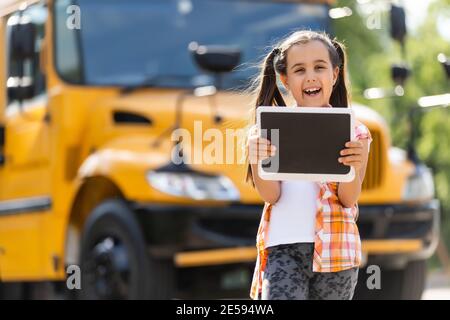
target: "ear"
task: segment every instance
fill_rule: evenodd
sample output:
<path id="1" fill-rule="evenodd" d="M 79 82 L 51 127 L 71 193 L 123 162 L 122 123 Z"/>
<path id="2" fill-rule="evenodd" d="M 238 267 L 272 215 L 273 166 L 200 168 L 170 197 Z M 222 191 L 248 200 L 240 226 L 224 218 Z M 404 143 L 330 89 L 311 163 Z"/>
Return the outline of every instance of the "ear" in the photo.
<path id="1" fill-rule="evenodd" d="M 287 90 L 289 90 L 287 75 L 280 74 L 280 79 L 282 83 Z"/>
<path id="2" fill-rule="evenodd" d="M 339 71 L 339 67 L 335 67 L 333 71 L 333 87 L 336 83 L 339 75 L 340 69 Z"/>

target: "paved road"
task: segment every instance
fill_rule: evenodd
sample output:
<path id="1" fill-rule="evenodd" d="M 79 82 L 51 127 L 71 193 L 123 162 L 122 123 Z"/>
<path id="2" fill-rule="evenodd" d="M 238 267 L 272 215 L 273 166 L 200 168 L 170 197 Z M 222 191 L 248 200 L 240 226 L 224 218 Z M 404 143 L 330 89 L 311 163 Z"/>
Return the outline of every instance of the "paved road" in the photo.
<path id="1" fill-rule="evenodd" d="M 430 288 L 425 291 L 422 297 L 422 300 L 450 300 L 450 288 Z"/>
<path id="2" fill-rule="evenodd" d="M 422 297 L 423 300 L 450 300 L 450 274 L 445 275 L 447 274 L 436 272 L 428 274 L 426 289 Z"/>

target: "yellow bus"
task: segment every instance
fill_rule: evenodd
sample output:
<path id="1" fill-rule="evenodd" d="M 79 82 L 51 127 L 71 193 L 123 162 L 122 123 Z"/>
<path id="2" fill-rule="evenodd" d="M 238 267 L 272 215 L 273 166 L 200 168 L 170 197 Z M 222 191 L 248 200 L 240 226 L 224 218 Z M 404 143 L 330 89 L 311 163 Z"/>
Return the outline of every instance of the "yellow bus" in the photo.
<path id="1" fill-rule="evenodd" d="M 197 152 L 208 146 L 208 140 L 174 142 L 172 132 L 178 128 L 192 134 L 200 124 L 201 130 L 216 129 L 223 133 L 228 129 L 241 129 L 246 126 L 252 97 L 242 91 L 255 71 L 251 66 L 262 56 L 266 45 L 294 28 L 309 28 L 331 32 L 329 11 L 333 1 L 117 0 L 57 0 L 39 1 L 3 0 L 0 5 L 0 296 L 4 298 L 48 297 L 58 293 L 89 299 L 108 298 L 247 297 L 256 255 L 255 238 L 263 203 L 254 189 L 244 182 L 246 166 L 240 162 L 175 164 L 172 153 L 189 150 Z M 425 278 L 425 261 L 435 251 L 439 228 L 439 203 L 434 199 L 432 178 L 428 169 L 409 160 L 405 152 L 391 145 L 389 130 L 381 115 L 355 102 L 353 108 L 358 119 L 368 126 L 374 138 L 361 198 L 358 225 L 362 237 L 365 262 L 356 296 L 408 298 L 420 298 Z M 365 290 L 366 268 L 373 263 L 381 268 L 382 290 Z M 80 266 L 81 288 L 70 290 L 66 288 L 69 266 Z M 243 155 L 237 136 L 236 143 L 215 151 L 240 159 Z M 208 54 L 199 57 L 199 47 Z"/>

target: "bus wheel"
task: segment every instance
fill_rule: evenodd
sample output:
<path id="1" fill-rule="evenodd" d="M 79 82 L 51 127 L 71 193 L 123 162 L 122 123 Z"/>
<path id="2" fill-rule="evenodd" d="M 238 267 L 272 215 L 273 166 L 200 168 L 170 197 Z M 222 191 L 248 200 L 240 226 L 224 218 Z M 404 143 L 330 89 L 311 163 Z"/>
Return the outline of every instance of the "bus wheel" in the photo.
<path id="1" fill-rule="evenodd" d="M 171 281 L 166 281 L 162 274 L 167 275 L 167 269 L 161 271 L 161 263 L 148 255 L 145 239 L 139 224 L 132 211 L 123 200 L 107 200 L 95 208 L 85 224 L 81 242 L 81 283 L 80 298 L 85 299 L 167 299 L 170 291 L 167 286 Z"/>
<path id="2" fill-rule="evenodd" d="M 0 300 L 28 300 L 29 296 L 27 288 L 27 284 L 23 282 L 0 282 Z"/>

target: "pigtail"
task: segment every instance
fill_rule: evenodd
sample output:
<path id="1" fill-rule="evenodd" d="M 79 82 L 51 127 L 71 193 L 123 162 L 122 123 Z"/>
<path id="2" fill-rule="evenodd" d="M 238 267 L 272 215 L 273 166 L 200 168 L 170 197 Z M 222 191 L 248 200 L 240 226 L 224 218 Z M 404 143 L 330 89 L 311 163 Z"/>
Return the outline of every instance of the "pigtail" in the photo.
<path id="1" fill-rule="evenodd" d="M 275 68 L 274 62 L 276 57 L 280 54 L 280 49 L 276 48 L 271 51 L 271 52 L 266 58 L 264 62 L 264 67 L 260 79 L 260 85 L 258 91 L 255 108 L 262 106 L 272 106 L 275 102 L 277 106 L 286 106 L 285 102 L 277 85 L 276 73 Z"/>
<path id="2" fill-rule="evenodd" d="M 275 59 L 281 55 L 281 50 L 278 48 L 274 48 L 266 57 L 263 63 L 262 62 L 263 67 L 257 80 L 258 82 L 257 89 L 255 90 L 256 98 L 254 108 L 252 114 L 253 123 L 256 123 L 256 109 L 260 106 L 287 106 L 278 87 L 275 66 Z M 254 187 L 255 187 L 250 163 L 249 162 L 248 154 L 246 154 L 247 171 L 246 174 L 245 181 L 249 183 Z M 246 153 L 248 152 L 246 147 Z"/>
<path id="3" fill-rule="evenodd" d="M 339 57 L 339 62 L 338 66 L 339 68 L 339 72 L 337 80 L 335 84 L 330 98 L 330 102 L 333 107 L 349 107 L 349 94 L 347 88 L 348 85 L 346 77 L 346 59 L 345 48 L 343 44 L 336 40 L 332 40 L 332 43 Z"/>

